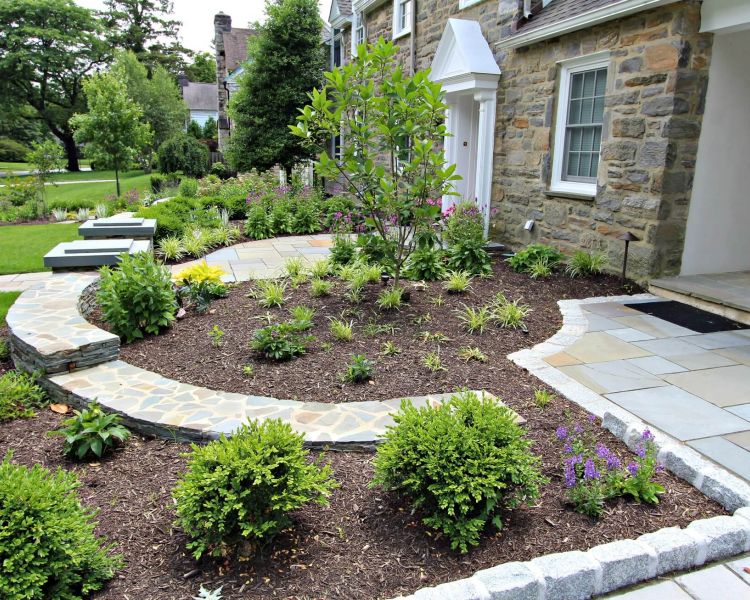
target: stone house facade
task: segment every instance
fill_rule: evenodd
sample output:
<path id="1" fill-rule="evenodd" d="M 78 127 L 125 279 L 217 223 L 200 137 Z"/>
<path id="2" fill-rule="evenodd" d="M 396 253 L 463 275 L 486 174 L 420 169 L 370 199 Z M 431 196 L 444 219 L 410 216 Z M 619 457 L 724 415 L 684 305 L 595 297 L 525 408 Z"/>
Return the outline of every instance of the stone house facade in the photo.
<path id="1" fill-rule="evenodd" d="M 351 59 L 353 39 L 376 40 L 380 35 L 399 44 L 401 61 L 415 69 L 433 68 L 433 77 L 444 84 L 450 109 L 447 121 L 454 123 L 454 153 L 480 146 L 465 168 L 465 198 L 487 204 L 488 236 L 515 249 L 532 242 L 550 243 L 569 253 L 578 249 L 604 251 L 615 269 L 621 264 L 624 244 L 618 237 L 629 230 L 641 240 L 630 245 L 628 274 L 641 281 L 660 274 L 680 274 L 707 91 L 714 32 L 701 30 L 701 1 L 693 0 L 356 0 L 332 0 L 332 39 L 339 39 L 342 62 Z M 487 51 L 498 69 L 494 75 L 472 57 Z M 471 78 L 485 83 L 473 88 L 455 84 Z M 462 59 L 464 71 L 451 72 Z M 488 95 L 491 80 L 497 87 Z"/>

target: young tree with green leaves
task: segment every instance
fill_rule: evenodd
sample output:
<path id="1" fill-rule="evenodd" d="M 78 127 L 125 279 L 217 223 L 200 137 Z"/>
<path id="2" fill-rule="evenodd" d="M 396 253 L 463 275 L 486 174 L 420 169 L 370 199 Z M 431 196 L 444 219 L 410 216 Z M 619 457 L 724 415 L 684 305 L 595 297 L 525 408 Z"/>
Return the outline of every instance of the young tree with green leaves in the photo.
<path id="1" fill-rule="evenodd" d="M 234 169 L 245 171 L 256 169 L 263 171 L 280 164 L 289 174 L 293 166 L 301 160 L 311 157 L 310 150 L 290 132 L 289 126 L 294 124 L 300 109 L 306 104 L 308 91 L 322 85 L 322 75 L 325 64 L 325 55 L 320 39 L 322 22 L 316 0 L 269 0 L 266 4 L 267 21 L 258 27 L 258 35 L 251 39 L 249 46 L 249 63 L 240 79 L 240 87 L 230 102 L 229 113 L 234 123 L 228 155 Z"/>
<path id="2" fill-rule="evenodd" d="M 66 153 L 68 171 L 79 171 L 76 145 L 69 121 L 73 114 L 85 110 L 82 82 L 85 77 L 107 62 L 109 52 L 102 38 L 102 26 L 91 11 L 77 5 L 71 0 L 2 0 L 0 7 L 0 97 L 22 106 L 29 106 L 52 134 L 60 140 Z"/>
<path id="3" fill-rule="evenodd" d="M 43 200 L 46 206 L 46 184 L 49 180 L 52 174 L 61 170 L 64 165 L 64 155 L 62 149 L 59 144 L 51 140 L 46 140 L 40 143 L 35 143 L 33 149 L 27 156 L 27 160 L 33 167 L 40 189 Z"/>
<path id="4" fill-rule="evenodd" d="M 142 113 L 141 121 L 149 125 L 153 133 L 147 146 L 142 149 L 142 161 L 149 166 L 155 152 L 161 144 L 184 130 L 184 125 L 188 115 L 188 108 L 180 93 L 179 88 L 171 74 L 161 66 L 155 65 L 150 79 L 144 65 L 140 63 L 133 52 L 119 52 L 111 69 L 112 74 L 126 85 L 128 96 L 140 106 Z"/>
<path id="5" fill-rule="evenodd" d="M 77 141 L 87 144 L 85 151 L 94 160 L 103 162 L 115 169 L 117 197 L 120 196 L 119 172 L 133 160 L 141 148 L 150 143 L 152 133 L 149 126 L 141 122 L 142 114 L 140 106 L 129 97 L 126 86 L 113 73 L 104 73 L 93 76 L 84 82 L 84 86 L 89 112 L 85 114 L 76 114 L 71 120 L 71 124 L 75 130 L 75 137 Z"/>
<path id="6" fill-rule="evenodd" d="M 313 89 L 310 96 L 312 103 L 304 107 L 298 124 L 290 127 L 291 132 L 319 152 L 315 169 L 324 177 L 343 177 L 351 194 L 355 195 L 368 215 L 366 223 L 382 240 L 398 285 L 404 263 L 419 243 L 434 243 L 433 226 L 440 215 L 439 197 L 453 192 L 452 182 L 460 178 L 455 173 L 455 165 L 444 165 L 442 144 L 447 131 L 444 122 L 446 106 L 441 86 L 429 80 L 428 71 L 420 71 L 408 77 L 396 59 L 397 47 L 381 37 L 376 44 L 367 47 L 363 43 L 357 50 L 356 60 L 325 74 L 327 83 L 321 90 Z M 344 142 L 340 161 L 328 156 L 326 151 L 331 137 L 342 134 Z"/>
<path id="7" fill-rule="evenodd" d="M 114 48 L 133 52 L 141 63 L 145 65 L 151 75 L 156 65 L 161 65 L 175 77 L 185 70 L 185 56 L 190 54 L 189 50 L 182 46 L 178 38 L 181 22 L 172 18 L 174 8 L 172 0 L 105 0 L 105 9 L 101 14 L 108 32 L 107 37 L 108 42 Z"/>
<path id="8" fill-rule="evenodd" d="M 217 66 L 214 58 L 209 52 L 198 52 L 194 55 L 192 64 L 187 65 L 185 69 L 185 74 L 190 82 L 215 83 L 217 80 Z"/>

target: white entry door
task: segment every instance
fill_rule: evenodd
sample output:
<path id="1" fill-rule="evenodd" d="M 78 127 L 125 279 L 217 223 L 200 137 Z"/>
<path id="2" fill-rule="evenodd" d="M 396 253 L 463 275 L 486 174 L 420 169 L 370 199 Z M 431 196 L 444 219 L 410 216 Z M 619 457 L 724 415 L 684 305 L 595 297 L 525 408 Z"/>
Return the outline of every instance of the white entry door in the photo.
<path id="1" fill-rule="evenodd" d="M 474 100 L 473 93 L 453 96 L 449 101 L 450 110 L 448 128 L 451 135 L 446 141 L 445 149 L 446 153 L 446 163 L 456 165 L 456 173 L 462 178 L 453 184 L 458 195 L 443 197 L 443 210 L 456 203 L 464 201 L 476 202 L 477 137 L 478 131 L 479 103 Z"/>

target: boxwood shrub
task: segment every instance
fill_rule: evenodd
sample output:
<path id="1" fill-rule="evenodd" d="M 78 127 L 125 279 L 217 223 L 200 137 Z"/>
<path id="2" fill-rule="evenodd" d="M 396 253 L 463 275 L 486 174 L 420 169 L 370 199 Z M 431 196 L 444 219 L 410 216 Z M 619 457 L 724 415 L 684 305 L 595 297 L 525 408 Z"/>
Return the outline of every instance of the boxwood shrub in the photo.
<path id="1" fill-rule="evenodd" d="M 253 551 L 291 524 L 290 512 L 309 502 L 327 506 L 329 495 L 338 484 L 332 479 L 330 465 L 321 466 L 308 461 L 307 452 L 303 447 L 304 436 L 293 431 L 290 425 L 278 419 L 269 419 L 261 422 L 251 421 L 243 425 L 228 438 L 222 435 L 220 439 L 203 446 L 193 445 L 186 472 L 173 490 L 178 516 L 178 522 L 190 539 L 188 547 L 197 559 L 206 554 L 221 556 L 243 544 L 245 549 Z"/>
<path id="2" fill-rule="evenodd" d="M 417 409 L 407 400 L 402 401 L 401 410 L 394 417 L 395 425 L 389 427 L 374 459 L 375 475 L 370 485 L 407 495 L 415 509 L 422 511 L 424 524 L 443 533 L 450 540 L 451 548 L 465 552 L 479 543 L 480 535 L 488 524 L 501 529 L 503 512 L 537 497 L 544 480 L 540 470 L 540 460 L 530 452 L 531 443 L 515 420 L 514 412 L 490 397 L 482 398 L 474 392 L 465 391 L 452 396 L 450 400 L 436 406 L 427 406 Z"/>
<path id="3" fill-rule="evenodd" d="M 74 473 L 59 469 L 53 473 L 37 464 L 30 468 L 10 463 L 10 452 L 0 464 L 0 589 L 2 598 L 23 599 L 71 600 L 87 597 L 90 593 L 100 589 L 121 565 L 121 557 L 110 555 L 111 546 L 103 546 L 102 541 L 94 535 L 95 512 L 84 508 L 75 493 L 80 484 Z"/>

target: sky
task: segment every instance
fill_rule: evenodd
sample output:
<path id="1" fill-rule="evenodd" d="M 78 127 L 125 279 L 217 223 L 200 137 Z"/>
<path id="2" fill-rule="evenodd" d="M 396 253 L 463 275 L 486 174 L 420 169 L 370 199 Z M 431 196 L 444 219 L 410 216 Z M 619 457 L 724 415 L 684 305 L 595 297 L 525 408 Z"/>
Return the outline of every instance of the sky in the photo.
<path id="1" fill-rule="evenodd" d="M 221 11 L 231 16 L 233 27 L 247 27 L 250 22 L 263 21 L 265 0 L 173 0 L 174 6 L 174 18 L 182 21 L 181 36 L 183 44 L 190 49 L 197 51 L 212 51 L 211 43 L 213 38 L 213 18 L 215 14 Z M 77 4 L 90 8 L 102 9 L 104 5 L 104 0 L 75 0 Z M 331 0 L 318 0 L 321 7 L 321 15 L 325 21 L 328 16 Z"/>

